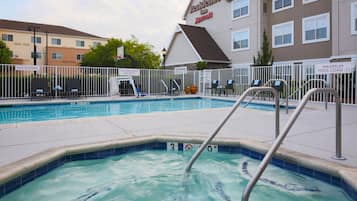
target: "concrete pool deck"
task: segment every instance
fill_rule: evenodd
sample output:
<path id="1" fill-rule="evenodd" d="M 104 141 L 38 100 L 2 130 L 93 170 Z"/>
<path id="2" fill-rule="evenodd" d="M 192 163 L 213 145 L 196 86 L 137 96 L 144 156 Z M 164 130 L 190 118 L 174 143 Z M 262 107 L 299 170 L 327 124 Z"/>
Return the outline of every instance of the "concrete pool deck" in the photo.
<path id="1" fill-rule="evenodd" d="M 5 165 L 46 150 L 52 148 L 70 145 L 125 139 L 132 137 L 163 135 L 170 136 L 208 136 L 226 114 L 230 108 L 211 109 L 171 112 L 161 112 L 142 114 L 75 119 L 0 125 L 0 166 Z M 343 155 L 348 159 L 344 161 L 336 161 L 330 158 L 335 154 L 335 108 L 333 104 L 329 105 L 328 111 L 324 110 L 324 104 L 309 103 L 291 130 L 287 138 L 282 146 L 289 150 L 295 151 L 357 168 L 357 106 L 343 105 L 342 110 L 342 123 Z M 274 112 L 248 109 L 239 109 L 217 136 L 222 137 L 252 140 L 271 145 L 274 139 Z M 291 114 L 292 110 L 288 115 L 281 109 L 281 131 Z M 85 100 L 109 100 L 107 99 L 89 98 Z M 6 101 L 7 105 L 15 102 L 13 101 Z M 15 101 L 20 103 L 25 101 Z"/>

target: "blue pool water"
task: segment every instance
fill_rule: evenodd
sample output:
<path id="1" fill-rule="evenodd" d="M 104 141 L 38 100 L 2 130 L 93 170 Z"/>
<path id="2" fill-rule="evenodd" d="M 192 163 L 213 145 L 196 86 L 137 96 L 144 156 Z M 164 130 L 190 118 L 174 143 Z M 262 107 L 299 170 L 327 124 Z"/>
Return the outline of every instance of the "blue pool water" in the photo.
<path id="1" fill-rule="evenodd" d="M 181 152 L 177 153 L 161 151 L 142 151 L 96 160 L 86 160 L 67 163 L 43 176 L 25 185 L 2 198 L 1 201 L 22 201 L 26 200 L 47 201 L 119 201 L 123 200 L 148 201 L 239 201 L 241 194 L 252 174 L 256 171 L 259 161 L 247 157 L 239 154 L 213 153 L 206 153 L 202 155 L 193 168 L 188 178 L 184 179 L 184 168 L 193 153 Z M 349 201 L 350 199 L 341 189 L 318 180 L 270 165 L 251 194 L 251 201 L 262 201 L 266 200 L 279 201 Z"/>
<path id="2" fill-rule="evenodd" d="M 187 98 L 183 99 L 172 99 L 148 100 L 126 101 L 96 102 L 81 102 L 69 104 L 50 104 L 13 106 L 5 107 L 0 107 L 0 124 L 7 124 L 34 121 L 56 120 L 63 119 L 70 119 L 86 117 L 107 116 L 118 115 L 160 112 L 172 111 L 189 110 L 211 108 L 216 108 L 231 107 L 234 103 L 233 101 L 229 101 L 203 98 Z M 248 104 L 248 108 L 272 111 L 275 109 L 272 105 L 256 104 Z"/>

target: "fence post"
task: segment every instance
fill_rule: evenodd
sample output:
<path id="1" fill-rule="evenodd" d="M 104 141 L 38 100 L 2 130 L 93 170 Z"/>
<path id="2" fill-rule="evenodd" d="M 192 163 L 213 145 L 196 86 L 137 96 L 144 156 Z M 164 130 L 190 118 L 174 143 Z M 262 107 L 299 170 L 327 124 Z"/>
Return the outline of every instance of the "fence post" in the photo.
<path id="1" fill-rule="evenodd" d="M 148 73 L 148 96 L 152 95 L 151 94 L 151 71 L 149 68 Z"/>
<path id="2" fill-rule="evenodd" d="M 55 66 L 55 83 L 54 87 L 58 88 L 56 87 L 58 83 L 58 75 L 57 66 Z M 57 99 L 58 95 L 58 90 L 55 90 L 55 96 Z"/>
<path id="3" fill-rule="evenodd" d="M 355 88 L 355 103 L 353 104 L 357 104 L 357 62 L 355 62 L 355 86 L 354 84 Z"/>
<path id="4" fill-rule="evenodd" d="M 107 97 L 109 97 L 109 69 L 107 66 L 106 71 L 107 69 L 106 74 L 106 82 L 107 88 L 106 86 L 107 93 Z"/>

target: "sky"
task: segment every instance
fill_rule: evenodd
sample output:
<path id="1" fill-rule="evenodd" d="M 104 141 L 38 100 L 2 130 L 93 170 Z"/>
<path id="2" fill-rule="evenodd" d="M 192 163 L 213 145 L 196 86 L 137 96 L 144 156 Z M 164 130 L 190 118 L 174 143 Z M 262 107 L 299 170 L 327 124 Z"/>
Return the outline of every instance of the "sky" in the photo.
<path id="1" fill-rule="evenodd" d="M 112 38 L 130 39 L 134 35 L 140 42 L 149 43 L 154 46 L 154 50 L 159 53 L 161 49 L 168 46 L 177 24 L 183 22 L 182 17 L 190 0 L 1 0 L 1 7 L 0 18 L 12 20 L 59 25 L 64 26 L 96 35 L 103 37 Z"/>

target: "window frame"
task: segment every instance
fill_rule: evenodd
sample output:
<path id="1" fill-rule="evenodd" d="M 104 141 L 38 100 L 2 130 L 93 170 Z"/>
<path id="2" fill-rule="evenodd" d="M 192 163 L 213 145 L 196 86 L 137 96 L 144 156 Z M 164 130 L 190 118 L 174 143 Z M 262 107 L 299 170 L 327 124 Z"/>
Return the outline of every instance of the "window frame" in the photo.
<path id="1" fill-rule="evenodd" d="M 42 53 L 40 52 L 36 52 L 36 59 L 42 59 Z M 35 55 L 34 52 L 31 52 L 31 58 L 33 59 Z"/>
<path id="2" fill-rule="evenodd" d="M 51 38 L 51 44 L 54 45 L 60 46 L 62 44 L 62 40 L 59 38 Z M 58 41 L 60 42 L 58 43 L 52 43 L 55 41 L 59 42 Z"/>
<path id="3" fill-rule="evenodd" d="M 272 25 L 272 47 L 274 48 L 278 48 L 292 46 L 294 45 L 294 21 L 287 21 L 289 22 L 285 22 L 278 24 Z M 274 30 L 274 29 L 278 27 L 284 26 L 286 25 L 291 25 L 292 28 L 291 33 L 291 43 L 283 44 L 279 45 L 275 45 L 275 35 L 276 37 Z M 278 36 L 280 36 L 279 34 Z"/>
<path id="4" fill-rule="evenodd" d="M 76 54 L 76 61 L 82 61 L 83 60 L 83 56 L 85 55 L 82 54 Z M 78 60 L 78 58 L 79 58 L 79 59 Z"/>
<path id="5" fill-rule="evenodd" d="M 245 29 L 241 29 L 234 31 L 232 31 L 231 42 L 231 48 L 233 52 L 241 51 L 245 51 L 250 49 L 250 29 L 248 28 L 243 28 Z M 244 32 L 248 32 L 248 46 L 245 48 L 234 49 L 234 37 L 235 33 L 242 33 Z"/>
<path id="6" fill-rule="evenodd" d="M 318 1 L 320 0 L 302 0 L 303 5 L 304 4 L 308 4 L 313 3 Z"/>
<path id="7" fill-rule="evenodd" d="M 85 41 L 83 40 L 76 40 L 76 47 L 81 47 L 85 47 Z M 78 44 L 82 44 L 83 42 L 83 46 L 82 45 L 78 45 Z"/>
<path id="8" fill-rule="evenodd" d="M 13 42 L 14 40 L 13 41 L 14 37 L 13 34 L 9 34 L 3 33 L 1 39 L 3 41 L 9 42 Z M 11 36 L 11 40 L 9 40 L 9 36 Z M 6 36 L 6 38 L 4 41 L 4 36 Z"/>
<path id="9" fill-rule="evenodd" d="M 62 55 L 63 57 L 62 53 L 54 52 L 51 54 L 51 58 L 54 60 L 62 60 Z M 54 55 L 60 55 L 60 57 L 55 56 L 54 58 Z"/>
<path id="10" fill-rule="evenodd" d="M 354 12 L 357 13 L 357 8 L 357 2 L 352 2 L 351 5 L 351 35 L 357 35 L 357 27 L 356 22 L 357 18 L 357 14 L 356 15 L 355 17 Z"/>
<path id="11" fill-rule="evenodd" d="M 286 10 L 294 7 L 294 2 L 295 4 L 294 0 L 291 0 L 291 5 L 289 6 L 278 9 L 275 8 L 275 1 L 277 0 L 272 0 L 272 13 L 274 13 Z M 281 0 L 283 1 L 285 0 Z"/>
<path id="12" fill-rule="evenodd" d="M 325 42 L 330 40 L 330 33 L 331 27 L 330 23 L 331 23 L 330 17 L 330 13 L 328 12 L 326 13 L 324 13 L 312 16 L 306 17 L 302 19 L 302 33 L 303 41 L 302 39 L 303 44 L 309 44 L 314 43 Z M 327 31 L 326 35 L 327 37 L 322 39 L 308 40 L 306 40 L 306 36 L 305 25 L 306 21 L 318 18 L 323 16 L 327 16 L 327 21 L 328 19 L 327 26 Z"/>
<path id="13" fill-rule="evenodd" d="M 247 14 L 242 16 L 242 15 L 238 17 L 234 17 L 234 3 L 238 1 L 242 1 L 240 0 L 233 0 L 231 3 L 231 12 L 232 20 L 235 20 L 247 17 L 249 17 L 250 13 L 250 0 L 248 0 L 248 12 Z M 241 9 L 240 7 L 239 9 Z"/>
<path id="14" fill-rule="evenodd" d="M 100 45 L 102 45 L 101 42 L 96 42 L 95 40 L 92 44 L 92 47 L 95 48 Z"/>
<path id="15" fill-rule="evenodd" d="M 36 36 L 36 38 L 33 37 L 35 36 L 31 36 L 31 44 L 35 44 L 33 43 L 37 44 L 41 44 L 42 42 L 42 38 L 40 36 Z"/>

